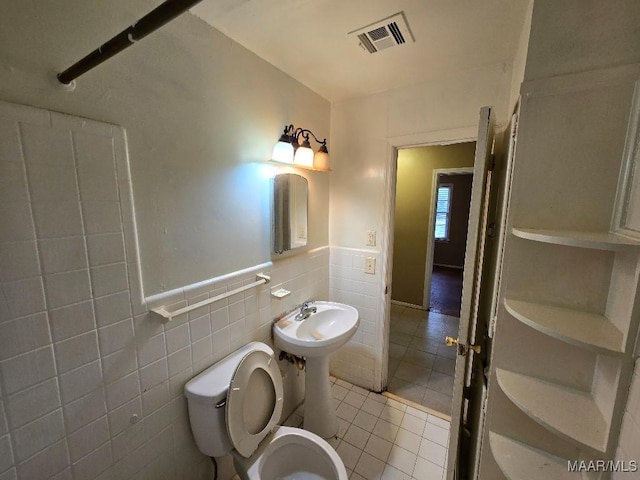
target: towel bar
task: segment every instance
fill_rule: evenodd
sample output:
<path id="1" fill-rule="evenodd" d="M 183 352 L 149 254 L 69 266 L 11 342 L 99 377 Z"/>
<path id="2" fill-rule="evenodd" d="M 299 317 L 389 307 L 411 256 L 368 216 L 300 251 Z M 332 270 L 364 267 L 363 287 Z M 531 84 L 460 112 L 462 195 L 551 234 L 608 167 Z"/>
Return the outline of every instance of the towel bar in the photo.
<path id="1" fill-rule="evenodd" d="M 226 292 L 216 296 L 176 310 L 171 312 L 168 311 L 164 306 L 150 310 L 153 312 L 162 317 L 167 321 L 171 321 L 173 318 L 198 308 L 205 306 L 223 299 L 235 294 L 239 293 L 260 285 L 270 283 L 270 276 L 263 274 L 256 274 L 257 280 L 251 283 Z"/>

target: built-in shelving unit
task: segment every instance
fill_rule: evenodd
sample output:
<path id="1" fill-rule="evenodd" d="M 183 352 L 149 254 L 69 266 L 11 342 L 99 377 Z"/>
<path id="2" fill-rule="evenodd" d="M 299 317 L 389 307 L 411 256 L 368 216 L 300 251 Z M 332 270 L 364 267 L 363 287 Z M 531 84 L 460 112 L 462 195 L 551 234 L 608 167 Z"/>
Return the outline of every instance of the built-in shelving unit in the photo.
<path id="1" fill-rule="evenodd" d="M 580 391 L 529 376 L 500 369 L 496 369 L 496 376 L 501 389 L 514 404 L 535 421 L 568 440 L 581 446 L 585 446 L 598 452 L 605 452 L 609 427 L 594 400 L 588 392 Z"/>
<path id="2" fill-rule="evenodd" d="M 536 330 L 567 343 L 598 352 L 615 355 L 624 353 L 624 337 L 621 331 L 603 315 L 568 308 L 509 299 L 504 299 L 504 305 L 508 313 L 518 320 Z"/>
<path id="3" fill-rule="evenodd" d="M 525 92 L 521 99 L 508 217 L 506 221 L 502 271 L 497 313 L 492 334 L 485 440 L 491 448 L 481 451 L 480 479 L 570 479 L 611 480 L 610 471 L 568 472 L 568 462 L 615 461 L 623 415 L 634 365 L 634 357 L 639 328 L 640 240 L 634 233 L 640 230 L 638 215 L 628 213 L 640 211 L 633 171 L 639 162 L 636 152 L 625 157 L 624 151 L 637 152 L 637 135 L 633 127 L 640 117 L 640 81 L 636 87 L 634 104 L 628 82 L 584 88 L 580 83 L 564 90 Z M 608 108 L 614 101 L 620 105 L 635 104 L 630 121 L 629 110 Z M 619 140 L 627 127 L 627 147 Z M 567 122 L 568 118 L 581 118 L 581 122 Z"/>
<path id="4" fill-rule="evenodd" d="M 506 294 L 503 300 L 504 310 L 513 319 L 553 339 L 592 353 L 594 360 L 593 380 L 590 391 L 580 390 L 562 382 L 554 383 L 532 375 L 510 370 L 508 364 L 494 370 L 497 383 L 504 394 L 525 415 L 563 441 L 576 446 L 585 458 L 612 459 L 616 451 L 612 439 L 617 437 L 622 405 L 619 396 L 625 390 L 620 381 L 628 376 L 633 344 L 629 339 L 636 331 L 630 316 L 632 298 L 627 299 L 610 289 L 622 278 L 638 282 L 628 273 L 638 266 L 623 266 L 629 262 L 640 266 L 640 241 L 616 233 L 552 229 L 512 228 L 512 236 L 532 242 L 584 250 L 580 257 L 586 264 L 595 256 L 587 251 L 611 252 L 611 276 L 604 279 L 603 289 L 608 286 L 608 302 L 604 313 L 582 310 L 553 302 L 524 300 Z M 555 479 L 572 478 L 567 471 L 567 461 L 525 443 L 496 432 L 490 432 L 490 444 L 495 462 L 508 479 L 540 478 L 530 472 L 545 472 L 545 476 Z M 559 270 L 568 278 L 572 277 L 571 268 L 576 265 L 563 265 L 565 255 L 559 250 L 548 250 L 548 254 L 555 255 Z M 526 243 L 520 245 L 520 255 L 525 255 L 529 248 Z M 575 282 L 581 281 L 580 269 L 576 267 Z M 535 298 L 536 293 L 527 292 L 527 296 Z M 526 278 L 527 272 L 517 272 Z M 571 364 L 560 367 L 572 369 Z M 546 377 L 545 372 L 540 372 L 540 377 Z M 545 356 L 554 353 L 545 350 Z M 528 371 L 535 371 L 535 364 Z M 593 478 L 607 478 L 597 475 Z M 575 303 L 583 303 L 579 298 Z"/>
<path id="5" fill-rule="evenodd" d="M 568 471 L 568 461 L 499 434 L 490 431 L 489 436 L 491 448 L 497 463 L 508 480 L 539 480 L 543 478 L 557 480 L 576 480 L 576 473 Z"/>
<path id="6" fill-rule="evenodd" d="M 612 461 L 615 454 L 615 444 L 612 440 L 617 438 L 622 406 L 621 395 L 626 397 L 624 383 L 629 378 L 632 362 L 633 338 L 637 329 L 631 318 L 633 298 L 625 298 L 616 291 L 622 279 L 637 282 L 637 275 L 629 274 L 640 267 L 640 241 L 614 233 L 552 229 L 511 228 L 512 236 L 532 242 L 581 249 L 580 258 L 587 264 L 594 255 L 587 250 L 611 253 L 611 276 L 603 279 L 603 288 L 608 288 L 608 301 L 603 313 L 582 310 L 554 302 L 523 300 L 506 293 L 503 299 L 504 310 L 511 318 L 550 338 L 592 353 L 594 360 L 593 380 L 589 392 L 561 382 L 554 383 L 535 376 L 514 371 L 504 364 L 495 369 L 495 378 L 504 395 L 525 415 L 557 437 L 559 442 L 566 442 L 578 448 L 584 458 L 599 458 Z M 567 461 L 495 431 L 489 434 L 491 448 L 495 462 L 507 478 L 515 480 L 539 478 L 540 472 L 552 479 L 575 478 L 576 473 L 567 473 Z M 563 264 L 566 254 L 552 248 L 546 252 L 554 257 L 559 270 L 565 278 L 580 282 L 582 276 L 589 276 L 590 270 L 582 270 L 574 265 Z M 536 297 L 537 292 L 549 297 L 550 290 L 539 284 L 534 293 L 525 290 L 527 298 Z M 519 245 L 519 255 L 528 255 L 529 248 L 526 243 Z M 531 268 L 536 269 L 535 262 L 546 260 L 532 256 Z M 520 278 L 526 278 L 529 272 L 519 271 Z M 554 355 L 552 350 L 540 350 L 546 355 Z M 526 372 L 535 372 L 536 368 L 534 363 Z M 577 366 L 558 365 L 569 370 Z M 584 299 L 576 299 L 575 303 L 583 304 Z M 547 377 L 542 370 L 539 377 Z M 592 478 L 607 478 L 598 475 Z"/>

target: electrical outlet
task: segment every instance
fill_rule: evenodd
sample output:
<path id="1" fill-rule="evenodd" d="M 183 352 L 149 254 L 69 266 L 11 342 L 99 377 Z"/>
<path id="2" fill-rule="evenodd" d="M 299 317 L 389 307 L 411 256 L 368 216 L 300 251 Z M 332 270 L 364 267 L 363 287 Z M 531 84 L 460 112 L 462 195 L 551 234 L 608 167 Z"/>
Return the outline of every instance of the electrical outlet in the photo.
<path id="1" fill-rule="evenodd" d="M 364 273 L 367 274 L 375 274 L 375 270 L 376 260 L 374 257 L 367 257 L 365 258 L 365 262 Z"/>
<path id="2" fill-rule="evenodd" d="M 372 230 L 368 230 L 370 231 L 367 231 L 367 241 L 366 245 L 369 246 L 376 246 L 376 231 Z"/>

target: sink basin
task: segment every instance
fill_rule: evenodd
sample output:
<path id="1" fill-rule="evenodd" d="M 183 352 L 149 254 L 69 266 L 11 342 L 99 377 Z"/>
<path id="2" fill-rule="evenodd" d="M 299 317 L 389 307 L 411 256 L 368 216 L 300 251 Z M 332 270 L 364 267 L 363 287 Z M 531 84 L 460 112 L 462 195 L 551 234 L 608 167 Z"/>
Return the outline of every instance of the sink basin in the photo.
<path id="1" fill-rule="evenodd" d="M 275 346 L 293 355 L 305 357 L 305 401 L 304 429 L 312 432 L 326 439 L 335 437 L 338 430 L 338 421 L 332 398 L 329 374 L 329 356 L 348 341 L 355 333 L 359 324 L 359 313 L 355 308 L 344 304 L 316 300 L 312 305 L 317 311 L 301 321 L 294 320 L 299 311 L 295 311 L 278 321 L 273 327 Z"/>
<path id="2" fill-rule="evenodd" d="M 317 308 L 317 313 L 313 313 L 307 318 L 300 321 L 295 320 L 298 310 L 293 312 L 276 323 L 274 327 L 274 338 L 276 346 L 289 353 L 300 356 L 313 357 L 328 355 L 346 343 L 355 333 L 359 324 L 359 313 L 353 306 L 332 302 L 318 301 L 311 305 Z"/>

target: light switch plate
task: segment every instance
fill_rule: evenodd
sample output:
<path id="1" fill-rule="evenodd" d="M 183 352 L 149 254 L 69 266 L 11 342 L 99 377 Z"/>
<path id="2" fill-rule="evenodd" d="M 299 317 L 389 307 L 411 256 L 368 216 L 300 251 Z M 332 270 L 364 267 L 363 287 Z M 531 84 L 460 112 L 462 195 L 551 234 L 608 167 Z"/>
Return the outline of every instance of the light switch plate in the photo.
<path id="1" fill-rule="evenodd" d="M 367 274 L 375 274 L 375 270 L 376 260 L 374 257 L 367 257 L 365 258 L 365 262 L 364 273 Z"/>
<path id="2" fill-rule="evenodd" d="M 371 230 L 367 231 L 367 241 L 366 245 L 369 246 L 376 246 L 376 231 L 374 230 Z"/>

